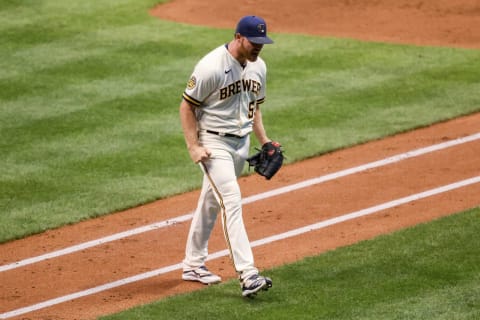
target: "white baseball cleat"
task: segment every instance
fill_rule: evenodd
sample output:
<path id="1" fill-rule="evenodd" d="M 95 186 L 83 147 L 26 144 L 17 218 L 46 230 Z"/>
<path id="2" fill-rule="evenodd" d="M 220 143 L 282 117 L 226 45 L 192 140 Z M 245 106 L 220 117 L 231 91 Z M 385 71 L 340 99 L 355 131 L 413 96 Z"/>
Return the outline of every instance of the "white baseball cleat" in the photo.
<path id="1" fill-rule="evenodd" d="M 185 271 L 183 271 L 182 278 L 183 280 L 190 281 L 197 281 L 207 285 L 220 283 L 221 282 L 221 278 L 219 276 L 212 273 L 205 267 L 207 266 L 201 266 L 199 267 L 191 270 Z"/>
<path id="2" fill-rule="evenodd" d="M 254 296 L 261 290 L 265 290 L 265 291 L 272 287 L 272 281 L 270 278 L 258 275 L 259 274 L 255 274 L 242 281 L 241 285 L 242 289 L 242 296 L 246 297 L 250 297 Z"/>

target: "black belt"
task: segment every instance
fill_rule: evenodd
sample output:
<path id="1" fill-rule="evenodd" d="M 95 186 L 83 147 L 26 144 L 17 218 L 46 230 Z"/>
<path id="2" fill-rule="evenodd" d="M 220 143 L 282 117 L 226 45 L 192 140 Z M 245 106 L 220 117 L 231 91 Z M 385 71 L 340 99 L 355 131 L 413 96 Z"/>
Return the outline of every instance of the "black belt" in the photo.
<path id="1" fill-rule="evenodd" d="M 244 137 L 228 133 L 216 132 L 218 131 L 205 130 L 205 132 L 212 134 L 214 134 L 220 136 L 231 137 L 238 138 L 242 138 Z"/>

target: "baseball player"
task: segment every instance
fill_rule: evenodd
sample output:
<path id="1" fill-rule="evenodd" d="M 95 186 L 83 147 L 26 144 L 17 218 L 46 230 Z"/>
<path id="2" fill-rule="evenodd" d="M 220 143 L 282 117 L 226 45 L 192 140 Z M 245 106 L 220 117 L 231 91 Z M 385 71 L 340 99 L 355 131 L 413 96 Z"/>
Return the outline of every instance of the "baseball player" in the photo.
<path id="1" fill-rule="evenodd" d="M 272 286 L 271 279 L 260 275 L 255 265 L 252 251 L 242 217 L 241 193 L 237 180 L 243 169 L 249 150 L 250 139 L 249 134 L 253 131 L 261 145 L 271 141 L 265 131 L 259 106 L 264 102 L 266 85 L 266 64 L 259 56 L 264 44 L 274 43 L 267 35 L 267 24 L 260 16 L 245 16 L 238 21 L 233 40 L 216 48 L 202 58 L 196 65 L 184 91 L 179 113 L 186 143 L 191 159 L 201 167 L 204 175 L 202 189 L 187 239 L 182 278 L 188 281 L 198 281 L 204 284 L 220 283 L 221 278 L 208 270 L 205 265 L 208 252 L 208 241 L 219 211 L 220 212 L 224 234 L 234 267 L 239 277 L 243 296 L 251 296 L 262 290 L 266 290 Z"/>

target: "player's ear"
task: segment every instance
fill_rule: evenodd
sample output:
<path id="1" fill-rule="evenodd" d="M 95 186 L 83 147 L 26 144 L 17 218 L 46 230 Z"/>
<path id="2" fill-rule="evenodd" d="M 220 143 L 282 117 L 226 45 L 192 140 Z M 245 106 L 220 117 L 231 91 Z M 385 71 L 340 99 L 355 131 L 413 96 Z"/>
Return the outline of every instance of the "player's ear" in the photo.
<path id="1" fill-rule="evenodd" d="M 234 39 L 240 39 L 242 37 L 240 33 L 235 33 L 234 35 Z"/>

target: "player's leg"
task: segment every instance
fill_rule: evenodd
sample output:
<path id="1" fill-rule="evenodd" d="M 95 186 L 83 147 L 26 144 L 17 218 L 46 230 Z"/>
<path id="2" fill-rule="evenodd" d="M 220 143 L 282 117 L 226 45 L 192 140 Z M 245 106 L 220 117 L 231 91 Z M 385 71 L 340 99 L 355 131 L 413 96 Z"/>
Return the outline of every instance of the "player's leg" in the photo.
<path id="1" fill-rule="evenodd" d="M 219 210 L 219 206 L 207 177 L 204 177 L 202 188 L 197 207 L 193 215 L 187 240 L 185 252 L 185 257 L 183 261 L 183 272 L 182 277 L 184 280 L 197 281 L 207 284 L 217 283 L 221 281 L 220 277 L 210 272 L 205 266 L 205 261 L 208 255 L 208 241 L 216 220 L 217 214 Z"/>
<path id="2" fill-rule="evenodd" d="M 242 292 L 242 296 L 250 297 L 254 295 L 258 292 L 262 290 L 267 290 L 272 287 L 272 281 L 270 278 L 259 275 L 257 268 L 246 268 L 240 275 L 239 279 L 241 284 Z M 249 149 L 249 139 L 247 139 L 243 145 L 238 145 L 233 157 L 236 170 L 237 178 L 242 173 L 245 163 L 246 158 L 248 157 Z M 239 226 L 243 226 L 243 232 L 247 233 L 246 232 L 242 222 Z"/>
<path id="3" fill-rule="evenodd" d="M 207 173 L 214 191 L 217 200 L 220 205 L 221 219 L 225 237 L 235 269 L 240 276 L 246 277 L 259 273 L 254 264 L 254 259 L 249 240 L 243 220 L 241 191 L 237 180 L 241 173 L 244 166 L 246 157 L 248 156 L 249 140 L 248 136 L 242 139 L 231 138 L 225 139 L 219 139 L 214 136 L 205 139 L 218 141 L 212 145 L 218 148 L 212 150 L 213 155 L 210 161 L 206 162 L 204 168 Z"/>
<path id="4" fill-rule="evenodd" d="M 203 265 L 208 254 L 208 249 L 207 247 L 209 238 L 217 217 L 219 206 L 212 192 L 208 179 L 205 178 L 203 184 L 197 207 L 193 215 L 187 240 L 184 264 L 190 267 L 197 267 Z"/>

